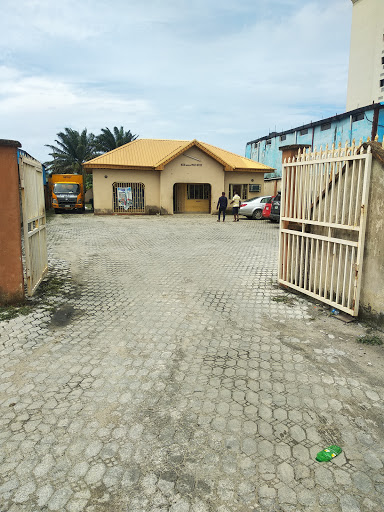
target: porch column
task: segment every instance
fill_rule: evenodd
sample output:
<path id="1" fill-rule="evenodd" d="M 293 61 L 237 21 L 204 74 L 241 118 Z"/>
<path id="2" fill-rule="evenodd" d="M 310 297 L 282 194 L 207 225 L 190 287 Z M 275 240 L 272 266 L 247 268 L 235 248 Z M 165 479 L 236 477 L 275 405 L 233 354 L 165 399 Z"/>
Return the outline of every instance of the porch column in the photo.
<path id="1" fill-rule="evenodd" d="M 17 157 L 17 148 L 22 145 L 17 141 L 0 139 L 0 228 L 0 303 L 2 305 L 20 302 L 24 299 L 24 288 L 22 259 L 21 236 L 21 221 L 18 166 Z"/>

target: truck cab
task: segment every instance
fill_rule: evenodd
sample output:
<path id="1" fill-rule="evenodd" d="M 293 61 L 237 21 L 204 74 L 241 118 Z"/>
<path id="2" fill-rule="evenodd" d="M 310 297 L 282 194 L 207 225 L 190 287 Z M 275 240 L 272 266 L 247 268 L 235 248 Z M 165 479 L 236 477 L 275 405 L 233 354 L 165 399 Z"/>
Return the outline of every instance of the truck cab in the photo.
<path id="1" fill-rule="evenodd" d="M 51 195 L 52 206 L 56 214 L 66 210 L 76 210 L 81 212 L 85 211 L 83 176 L 74 174 L 55 174 L 50 177 Z"/>

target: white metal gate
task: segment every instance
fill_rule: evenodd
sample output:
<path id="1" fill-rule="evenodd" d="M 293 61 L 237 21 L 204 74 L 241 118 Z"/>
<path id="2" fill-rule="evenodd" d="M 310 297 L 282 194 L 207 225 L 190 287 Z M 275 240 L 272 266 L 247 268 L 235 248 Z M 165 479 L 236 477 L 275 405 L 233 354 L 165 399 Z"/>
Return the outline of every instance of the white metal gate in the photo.
<path id="1" fill-rule="evenodd" d="M 26 266 L 25 271 L 27 283 L 27 292 L 30 297 L 33 294 L 41 281 L 47 272 L 48 268 L 46 233 L 46 223 L 43 172 L 41 163 L 26 154 L 20 154 L 19 159 L 19 168 L 21 192 L 23 219 L 24 242 Z"/>
<path id="2" fill-rule="evenodd" d="M 346 145 L 343 149 L 340 144 L 336 150 L 334 145 L 330 151 L 327 146 L 325 151 L 305 150 L 292 160 L 284 163 L 283 170 L 280 235 L 279 266 L 279 283 L 308 295 L 354 316 L 358 315 L 368 199 L 372 157 L 370 146 L 366 151 L 362 148 Z"/>

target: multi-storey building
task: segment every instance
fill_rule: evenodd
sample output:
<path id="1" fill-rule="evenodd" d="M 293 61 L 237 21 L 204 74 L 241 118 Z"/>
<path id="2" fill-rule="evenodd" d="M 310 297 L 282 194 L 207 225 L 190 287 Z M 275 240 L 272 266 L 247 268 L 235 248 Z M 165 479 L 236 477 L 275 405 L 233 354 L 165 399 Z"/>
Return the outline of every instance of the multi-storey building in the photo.
<path id="1" fill-rule="evenodd" d="M 353 6 L 350 51 L 349 71 L 346 110 L 351 110 L 374 103 L 382 102 L 384 98 L 384 0 L 352 0 Z"/>
<path id="2" fill-rule="evenodd" d="M 347 104 L 347 112 L 278 133 L 274 132 L 246 143 L 246 156 L 275 169 L 275 173 L 265 175 L 264 194 L 274 194 L 280 188 L 281 171 L 283 158 L 295 155 L 299 148 L 307 147 L 316 148 L 341 144 L 350 143 L 355 139 L 357 143 L 361 139 L 373 138 L 377 135 L 382 142 L 384 134 L 384 0 L 352 0 L 353 7 Z"/>
<path id="3" fill-rule="evenodd" d="M 341 144 L 344 146 L 347 141 L 351 146 L 354 139 L 358 143 L 360 139 L 366 140 L 378 136 L 381 142 L 384 136 L 384 104 L 372 104 L 338 115 L 324 119 L 281 132 L 274 132 L 247 143 L 245 156 L 275 169 L 274 173 L 265 174 L 264 194 L 275 194 L 279 186 L 278 182 L 281 178 L 282 162 L 285 157 L 292 156 L 297 153 L 298 149 L 306 147 L 317 148 Z"/>

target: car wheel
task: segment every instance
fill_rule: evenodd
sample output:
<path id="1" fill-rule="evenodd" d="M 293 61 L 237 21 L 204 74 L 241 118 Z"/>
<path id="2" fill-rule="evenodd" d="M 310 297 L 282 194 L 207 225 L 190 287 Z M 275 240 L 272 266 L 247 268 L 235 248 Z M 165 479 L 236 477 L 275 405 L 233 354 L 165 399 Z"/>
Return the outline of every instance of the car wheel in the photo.
<path id="1" fill-rule="evenodd" d="M 253 212 L 252 217 L 254 220 L 258 220 L 262 219 L 262 210 L 260 209 L 258 209 Z"/>

